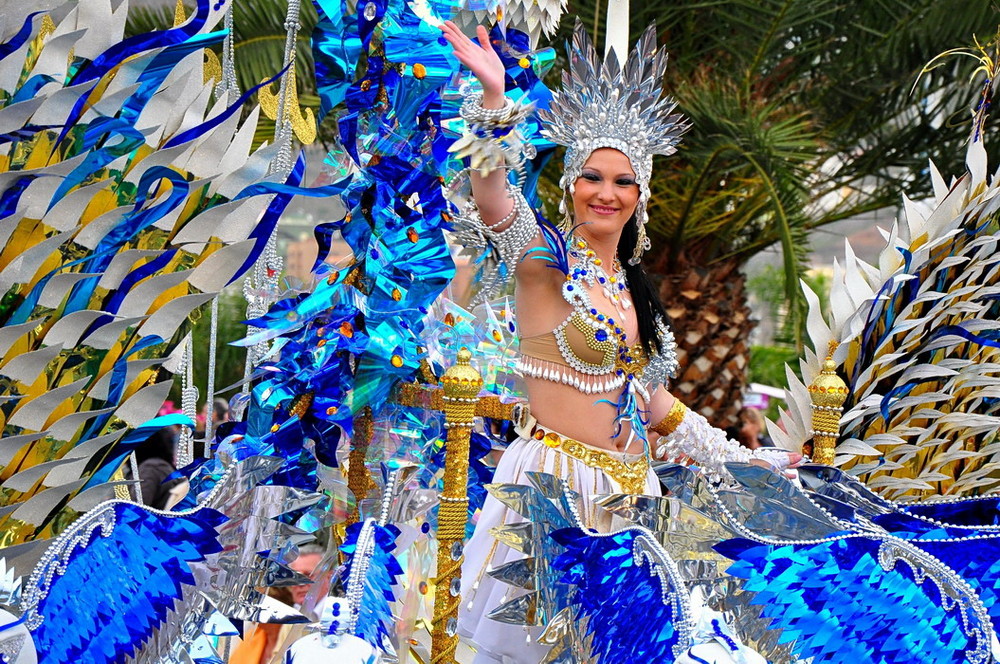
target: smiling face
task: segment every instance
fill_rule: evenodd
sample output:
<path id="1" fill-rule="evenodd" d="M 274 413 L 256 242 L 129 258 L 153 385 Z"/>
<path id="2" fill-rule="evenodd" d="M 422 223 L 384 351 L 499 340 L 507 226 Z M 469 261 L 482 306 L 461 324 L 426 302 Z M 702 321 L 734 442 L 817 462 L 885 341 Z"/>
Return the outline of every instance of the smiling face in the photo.
<path id="1" fill-rule="evenodd" d="M 638 202 L 640 192 L 631 163 L 626 155 L 612 148 L 600 148 L 591 153 L 575 183 L 573 198 L 575 224 L 585 224 L 580 230 L 586 235 L 595 238 L 616 238 L 634 213 Z"/>

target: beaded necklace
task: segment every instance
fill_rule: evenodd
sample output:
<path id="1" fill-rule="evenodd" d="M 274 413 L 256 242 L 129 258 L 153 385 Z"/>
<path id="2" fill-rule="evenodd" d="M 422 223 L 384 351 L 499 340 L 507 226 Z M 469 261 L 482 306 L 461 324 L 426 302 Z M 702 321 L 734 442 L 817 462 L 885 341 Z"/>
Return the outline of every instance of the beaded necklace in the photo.
<path id="1" fill-rule="evenodd" d="M 604 270 L 603 261 L 582 237 L 578 237 L 572 240 L 569 255 L 577 260 L 572 272 L 574 280 L 580 280 L 591 286 L 599 285 L 607 299 L 612 303 L 622 316 L 633 306 L 627 289 L 627 282 L 625 273 L 616 253 L 613 268 L 614 272 L 611 276 Z"/>

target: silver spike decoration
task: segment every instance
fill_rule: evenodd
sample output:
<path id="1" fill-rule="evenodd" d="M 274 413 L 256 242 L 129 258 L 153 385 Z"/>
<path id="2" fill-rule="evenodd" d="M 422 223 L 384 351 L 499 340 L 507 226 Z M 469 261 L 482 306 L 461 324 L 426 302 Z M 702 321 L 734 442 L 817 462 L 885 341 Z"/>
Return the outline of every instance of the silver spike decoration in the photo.
<path id="1" fill-rule="evenodd" d="M 248 303 L 247 315 L 251 320 L 266 313 L 278 283 L 283 266 L 283 262 L 276 249 L 276 231 L 269 239 L 264 250 L 244 284 L 243 291 Z M 293 78 L 286 73 L 281 79 L 278 110 L 275 129 L 275 142 L 279 144 L 279 150 L 269 170 L 269 175 L 285 178 L 292 168 L 292 128 L 285 112 L 289 84 Z M 299 26 L 300 0 L 289 0 L 285 23 L 286 37 L 283 66 L 291 70 L 295 65 L 295 51 Z M 248 348 L 244 374 L 243 394 L 248 397 L 250 390 L 250 377 L 254 368 L 269 351 L 268 342 L 261 342 Z M 259 332 L 258 328 L 248 326 L 247 337 Z"/>

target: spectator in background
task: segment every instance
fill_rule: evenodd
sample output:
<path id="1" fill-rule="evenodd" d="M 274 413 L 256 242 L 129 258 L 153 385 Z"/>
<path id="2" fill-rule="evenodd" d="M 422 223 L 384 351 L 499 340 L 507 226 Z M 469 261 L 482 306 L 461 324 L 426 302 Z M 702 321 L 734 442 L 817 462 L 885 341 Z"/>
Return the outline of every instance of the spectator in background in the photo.
<path id="1" fill-rule="evenodd" d="M 230 414 L 228 402 L 224 398 L 218 397 L 213 400 L 214 416 L 214 423 L 217 424 L 230 421 Z"/>
<path id="2" fill-rule="evenodd" d="M 315 601 L 306 603 L 307 596 L 315 588 L 316 592 L 312 593 L 314 600 L 321 600 L 325 595 L 329 586 L 329 575 L 320 573 L 319 565 L 323 558 L 325 552 L 323 547 L 318 544 L 307 544 L 299 547 L 299 556 L 288 566 L 293 570 L 306 576 L 313 580 L 313 583 L 290 587 L 294 607 L 315 620 L 319 618 L 313 612 Z"/>
<path id="3" fill-rule="evenodd" d="M 229 664 L 276 664 L 282 660 L 282 654 L 279 647 L 284 638 L 284 633 L 294 626 L 290 625 L 246 623 L 243 640 L 235 647 L 228 660 Z M 291 593 L 289 588 L 285 587 L 266 588 L 266 594 L 283 603 L 287 604 L 291 603 Z"/>
<path id="4" fill-rule="evenodd" d="M 321 545 L 313 543 L 299 546 L 299 556 L 287 566 L 291 569 L 312 579 L 313 583 L 287 587 L 266 589 L 269 595 L 297 609 L 315 622 L 320 617 L 313 611 L 314 605 L 324 598 L 329 588 L 330 573 L 319 567 L 326 551 Z M 297 640 L 305 636 L 309 631 L 302 625 L 273 625 L 246 623 L 244 640 L 236 647 L 229 659 L 229 664 L 279 664 L 288 648 Z"/>
<path id="5" fill-rule="evenodd" d="M 176 427 L 164 427 L 153 434 L 135 449 L 142 502 L 157 509 L 165 509 L 170 502 L 171 490 L 186 481 L 182 478 L 166 479 L 175 471 L 174 456 L 178 432 Z"/>
<path id="6" fill-rule="evenodd" d="M 738 412 L 738 426 L 726 429 L 727 435 L 749 449 L 753 450 L 762 447 L 774 447 L 773 440 L 764 433 L 765 429 L 764 417 L 758 408 L 744 407 Z"/>
<path id="7" fill-rule="evenodd" d="M 217 431 L 219 425 L 230 420 L 230 413 L 228 401 L 220 397 L 216 397 L 212 402 L 213 414 L 213 431 Z M 207 427 L 206 426 L 209 405 L 207 401 L 202 406 L 196 418 L 196 422 L 195 435 L 197 439 L 203 439 Z"/>

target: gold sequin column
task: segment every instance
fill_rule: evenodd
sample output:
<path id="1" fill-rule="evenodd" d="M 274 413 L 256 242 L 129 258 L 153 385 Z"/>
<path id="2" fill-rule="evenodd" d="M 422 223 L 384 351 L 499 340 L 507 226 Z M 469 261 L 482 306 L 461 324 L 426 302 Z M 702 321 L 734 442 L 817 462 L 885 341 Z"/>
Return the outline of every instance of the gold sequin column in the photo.
<path id="1" fill-rule="evenodd" d="M 468 507 L 467 486 L 470 437 L 479 393 L 483 383 L 482 376 L 470 365 L 471 353 L 464 348 L 458 352 L 457 364 L 449 368 L 443 377 L 445 423 L 447 438 L 443 491 L 440 498 L 437 539 L 438 545 L 437 573 L 432 631 L 432 664 L 454 664 L 457 644 L 457 621 L 460 602 L 460 578 Z"/>
<path id="2" fill-rule="evenodd" d="M 813 462 L 824 465 L 832 465 L 834 461 L 836 444 L 840 431 L 839 425 L 843 405 L 847 397 L 848 389 L 845 383 L 836 373 L 836 366 L 832 357 L 837 346 L 836 342 L 831 342 L 822 372 L 808 387 L 812 404 Z"/>
<path id="3" fill-rule="evenodd" d="M 348 516 L 347 525 L 357 523 L 360 519 L 359 509 L 361 501 L 366 498 L 372 485 L 371 477 L 365 463 L 370 443 L 374 434 L 373 415 L 371 408 L 367 406 L 354 418 L 352 445 L 348 460 L 348 487 L 355 497 L 355 504 Z"/>

